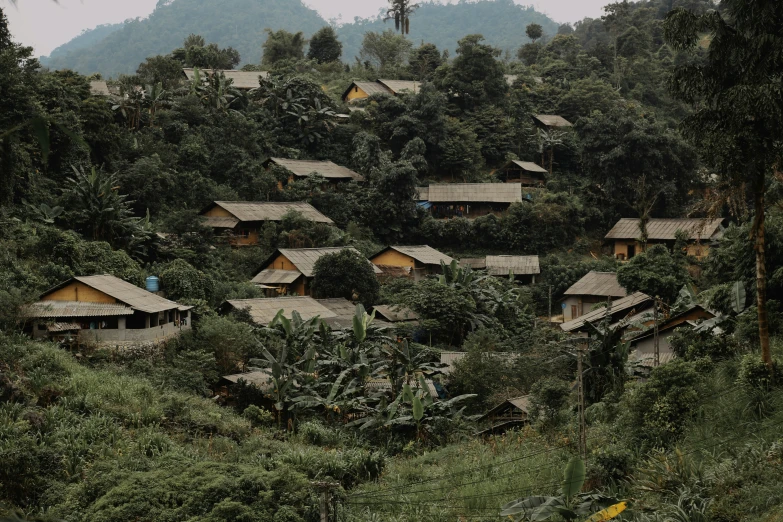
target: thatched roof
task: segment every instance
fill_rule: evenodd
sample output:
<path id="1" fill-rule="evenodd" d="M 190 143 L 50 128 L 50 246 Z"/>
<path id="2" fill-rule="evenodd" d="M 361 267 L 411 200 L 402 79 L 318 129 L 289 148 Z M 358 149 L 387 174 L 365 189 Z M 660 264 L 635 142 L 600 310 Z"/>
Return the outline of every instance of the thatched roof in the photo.
<path id="1" fill-rule="evenodd" d="M 244 90 L 258 88 L 260 84 L 259 77 L 268 78 L 270 73 L 266 71 L 250 71 L 228 70 L 220 70 L 224 75 L 226 79 L 231 79 L 234 87 Z M 195 69 L 191 68 L 183 68 L 183 72 L 188 80 L 193 80 L 195 76 Z M 213 75 L 215 71 L 211 69 L 203 69 L 199 68 L 199 73 L 202 77 L 205 75 Z"/>
<path id="2" fill-rule="evenodd" d="M 111 297 L 135 310 L 147 313 L 155 313 L 174 309 L 187 310 L 193 307 L 182 305 L 164 298 L 111 275 L 105 274 L 104 275 L 78 276 L 68 280 L 47 291 L 40 299 L 44 302 L 46 296 L 77 281 L 93 288 Z"/>
<path id="3" fill-rule="evenodd" d="M 562 117 L 557 115 L 533 115 L 534 121 L 539 124 L 548 127 L 557 127 L 555 128 L 564 127 L 571 127 L 573 126 L 569 121 Z"/>
<path id="4" fill-rule="evenodd" d="M 618 283 L 617 274 L 612 272 L 605 272 L 591 271 L 583 277 L 564 292 L 564 295 L 578 295 L 608 297 L 625 297 L 627 294 L 626 290 Z"/>
<path id="5" fill-rule="evenodd" d="M 419 93 L 421 82 L 404 80 L 394 80 L 380 79 L 376 81 L 385 87 L 394 94 L 399 94 L 406 91 L 412 94 L 415 93 Z"/>
<path id="6" fill-rule="evenodd" d="M 647 224 L 648 240 L 675 240 L 675 235 L 678 230 L 686 231 L 690 240 L 707 240 L 720 238 L 723 231 L 723 219 L 682 218 L 678 219 L 650 219 Z M 640 236 L 639 219 L 635 218 L 621 218 L 606 235 L 604 239 L 635 239 Z"/>
<path id="7" fill-rule="evenodd" d="M 256 324 L 267 325 L 272 321 L 280 310 L 283 310 L 284 316 L 290 319 L 293 311 L 298 312 L 304 321 L 317 316 L 322 319 L 331 318 L 336 318 L 338 315 L 311 297 L 301 296 L 287 297 L 230 300 L 226 303 L 237 310 L 247 309 L 251 317 Z"/>
<path id="8" fill-rule="evenodd" d="M 24 316 L 32 318 L 67 318 L 90 317 L 125 316 L 134 314 L 134 309 L 124 304 L 83 302 L 67 301 L 38 301 L 30 305 L 24 309 Z"/>
<path id="9" fill-rule="evenodd" d="M 408 256 L 425 265 L 438 265 L 442 262 L 448 265 L 454 260 L 452 258 L 440 252 L 433 248 L 426 245 L 419 245 L 415 246 L 390 246 L 374 256 L 373 259 L 389 250 L 393 250 Z"/>
<path id="10" fill-rule="evenodd" d="M 651 307 L 653 303 L 653 299 L 649 296 L 641 292 L 637 292 L 626 297 L 616 300 L 611 303 L 611 310 L 607 307 L 600 307 L 585 314 L 573 320 L 560 324 L 561 329 L 567 332 L 575 332 L 584 329 L 585 323 L 589 322 L 595 324 L 601 321 L 606 317 L 607 313 L 611 312 L 612 323 L 616 317 L 623 317 L 633 312 L 638 312 L 644 309 Z"/>
<path id="11" fill-rule="evenodd" d="M 90 82 L 90 94 L 98 96 L 110 96 L 111 94 L 107 82 L 102 80 L 95 80 Z"/>
<path id="12" fill-rule="evenodd" d="M 535 275 L 540 274 L 539 256 L 498 255 L 491 256 L 489 254 L 486 258 L 486 269 L 488 274 L 498 276 L 506 276 L 510 273 L 514 275 Z"/>
<path id="13" fill-rule="evenodd" d="M 522 183 L 469 183 L 459 184 L 429 184 L 428 196 L 427 200 L 434 203 L 510 203 L 522 201 Z"/>
<path id="14" fill-rule="evenodd" d="M 332 220 L 319 212 L 310 203 L 300 202 L 251 202 L 229 201 L 215 201 L 203 210 L 202 214 L 216 207 L 220 207 L 234 216 L 238 222 L 281 221 L 286 214 L 293 211 L 299 213 L 308 220 L 315 222 L 333 224 Z M 219 226 L 210 224 L 230 218 L 223 218 L 205 217 L 205 224 L 212 226 Z M 232 228 L 236 225 L 231 225 L 224 228 Z"/>
<path id="15" fill-rule="evenodd" d="M 294 176 L 301 177 L 306 177 L 314 173 L 322 176 L 327 179 L 340 180 L 338 179 L 349 180 L 363 181 L 363 176 L 345 167 L 336 164 L 330 161 L 300 160 L 277 158 L 272 157 L 265 164 L 273 163 L 289 170 Z"/>

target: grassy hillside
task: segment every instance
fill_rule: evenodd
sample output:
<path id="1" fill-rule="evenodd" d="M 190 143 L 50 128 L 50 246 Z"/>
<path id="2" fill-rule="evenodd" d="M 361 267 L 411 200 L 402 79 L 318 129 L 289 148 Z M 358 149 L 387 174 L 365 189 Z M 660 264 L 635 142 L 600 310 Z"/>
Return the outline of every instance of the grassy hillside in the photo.
<path id="1" fill-rule="evenodd" d="M 43 59 L 44 64 L 53 69 L 69 68 L 84 74 L 100 73 L 108 77 L 133 73 L 145 57 L 169 52 L 180 45 L 185 37 L 192 33 L 200 34 L 209 42 L 217 42 L 221 47 L 232 46 L 240 52 L 243 63 L 260 63 L 261 47 L 266 38 L 265 28 L 301 31 L 308 37 L 319 28 L 328 24 L 316 12 L 306 7 L 298 0 L 239 0 L 233 1 L 177 0 L 168 4 L 159 6 L 149 18 L 110 26 L 101 26 L 85 33 L 54 50 L 50 57 Z M 558 25 L 547 17 L 531 8 L 515 5 L 512 0 L 485 1 L 444 5 L 425 2 L 412 18 L 410 38 L 414 43 L 430 42 L 453 53 L 459 39 L 468 34 L 479 33 L 484 35 L 490 44 L 512 52 L 528 40 L 523 31 L 529 23 L 541 24 L 546 35 L 554 35 Z M 359 52 L 364 32 L 394 28 L 378 17 L 340 26 L 338 33 L 343 45 L 343 60 L 351 63 Z"/>

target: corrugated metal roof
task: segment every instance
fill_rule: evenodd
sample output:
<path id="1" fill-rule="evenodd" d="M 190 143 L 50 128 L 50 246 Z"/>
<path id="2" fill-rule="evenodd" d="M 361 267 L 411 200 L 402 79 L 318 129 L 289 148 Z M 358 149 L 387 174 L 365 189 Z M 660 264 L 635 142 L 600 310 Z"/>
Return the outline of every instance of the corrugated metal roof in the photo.
<path id="1" fill-rule="evenodd" d="M 410 257 L 423 264 L 434 265 L 440 265 L 441 261 L 448 265 L 454 260 L 452 258 L 440 252 L 433 248 L 426 245 L 418 245 L 416 246 L 389 246 L 386 250 L 391 249 Z"/>
<path id="2" fill-rule="evenodd" d="M 232 229 L 240 222 L 237 218 L 227 217 L 202 216 L 202 225 L 215 228 L 228 228 Z"/>
<path id="3" fill-rule="evenodd" d="M 354 247 L 323 247 L 320 248 L 284 249 L 279 249 L 278 252 L 283 255 L 303 274 L 307 277 L 313 277 L 314 266 L 318 259 L 323 256 L 329 254 L 333 254 L 347 249 L 357 253 L 360 253 Z M 381 270 L 372 265 L 375 273 L 377 274 L 381 273 Z"/>
<path id="4" fill-rule="evenodd" d="M 228 375 L 221 377 L 224 379 L 235 384 L 242 380 L 246 381 L 249 384 L 257 387 L 262 391 L 269 391 L 273 389 L 274 383 L 271 371 L 263 369 L 244 373 Z"/>
<path id="5" fill-rule="evenodd" d="M 92 95 L 101 96 L 110 96 L 111 94 L 107 82 L 102 80 L 95 80 L 90 82 L 90 91 Z"/>
<path id="6" fill-rule="evenodd" d="M 610 297 L 625 297 L 628 293 L 618 282 L 616 273 L 606 272 L 591 271 L 566 290 L 564 295 L 580 295 Z"/>
<path id="7" fill-rule="evenodd" d="M 415 198 L 418 201 L 428 201 L 429 199 L 429 187 L 416 187 L 416 191 Z"/>
<path id="8" fill-rule="evenodd" d="M 32 304 L 25 309 L 25 316 L 33 318 L 63 318 L 86 317 L 117 316 L 123 316 L 132 315 L 134 312 L 132 308 L 123 304 L 64 301 L 39 301 Z"/>
<path id="9" fill-rule="evenodd" d="M 79 323 L 65 322 L 58 322 L 47 325 L 47 331 L 52 332 L 60 332 L 76 330 L 81 330 L 81 326 Z"/>
<path id="10" fill-rule="evenodd" d="M 440 202 L 461 203 L 459 202 L 510 203 L 522 201 L 522 183 L 474 183 L 458 184 L 430 184 L 428 192 L 428 201 L 436 203 Z"/>
<path id="11" fill-rule="evenodd" d="M 353 81 L 343 95 L 343 99 L 345 99 L 350 91 L 355 87 L 357 87 L 363 91 L 369 96 L 378 94 L 383 95 L 389 95 L 393 94 L 390 90 L 383 85 L 377 82 L 365 81 Z"/>
<path id="12" fill-rule="evenodd" d="M 440 362 L 448 366 L 442 370 L 444 374 L 448 374 L 452 372 L 456 363 L 467 355 L 467 352 L 442 351 L 440 355 Z M 482 355 L 496 359 L 505 364 L 512 364 L 515 358 L 519 357 L 519 354 L 511 352 L 484 352 Z"/>
<path id="13" fill-rule="evenodd" d="M 328 179 L 350 179 L 358 181 L 363 181 L 363 176 L 345 167 L 336 164 L 330 161 L 304 160 L 300 160 L 277 158 L 272 157 L 268 160 L 287 169 L 296 176 L 303 177 L 316 173 Z"/>
<path id="14" fill-rule="evenodd" d="M 277 269 L 265 269 L 255 276 L 251 281 L 252 283 L 264 285 L 275 284 L 289 284 L 293 282 L 303 274 L 298 271 L 283 270 Z"/>
<path id="15" fill-rule="evenodd" d="M 402 92 L 417 93 L 420 91 L 420 82 L 404 80 L 397 80 L 379 79 L 377 82 L 389 89 L 392 93 L 397 94 Z"/>
<path id="16" fill-rule="evenodd" d="M 389 322 L 401 322 L 414 321 L 419 319 L 419 315 L 407 308 L 401 307 L 397 305 L 375 305 L 374 308 L 377 317 L 379 317 Z"/>
<path id="17" fill-rule="evenodd" d="M 272 321 L 279 311 L 283 309 L 283 315 L 290 319 L 293 311 L 297 311 L 304 321 L 317 316 L 323 319 L 334 318 L 338 315 L 311 297 L 294 296 L 288 297 L 230 300 L 226 303 L 238 310 L 247 308 L 250 315 L 255 322 L 262 325 L 267 325 Z"/>
<path id="18" fill-rule="evenodd" d="M 638 350 L 633 350 L 628 357 L 628 362 L 636 365 L 650 368 L 654 367 L 654 360 L 655 358 L 654 353 L 641 352 Z M 670 362 L 676 358 L 676 354 L 670 351 L 659 351 L 659 364 L 665 364 Z"/>
<path id="19" fill-rule="evenodd" d="M 385 378 L 379 379 L 371 379 L 365 382 L 365 389 L 386 392 L 391 392 L 392 388 L 390 379 Z M 433 381 L 429 379 L 425 379 L 425 384 L 427 385 L 428 391 L 432 397 L 437 398 L 438 394 L 437 390 L 434 385 Z M 418 390 L 420 386 L 418 380 L 419 379 L 411 379 L 410 386 L 414 391 Z"/>
<path id="20" fill-rule="evenodd" d="M 512 160 L 512 163 L 518 166 L 524 170 L 529 172 L 544 173 L 548 173 L 548 171 L 535 163 L 516 160 Z"/>
<path id="21" fill-rule="evenodd" d="M 539 256 L 496 255 L 492 256 L 487 255 L 486 258 L 486 268 L 488 274 L 498 276 L 506 276 L 510 273 L 517 275 L 533 275 L 540 274 Z"/>
<path id="22" fill-rule="evenodd" d="M 486 257 L 479 258 L 463 258 L 458 261 L 462 267 L 468 267 L 475 270 L 481 270 L 486 268 Z"/>
<path id="23" fill-rule="evenodd" d="M 229 201 L 216 201 L 201 213 L 218 206 L 230 213 L 241 222 L 268 221 L 281 221 L 286 214 L 292 211 L 299 212 L 309 221 L 332 224 L 332 220 L 319 212 L 311 204 L 304 202 L 251 202 Z"/>
<path id="24" fill-rule="evenodd" d="M 316 301 L 330 310 L 339 316 L 352 320 L 356 312 L 356 304 L 344 298 L 328 298 L 326 299 L 316 299 Z"/>
<path id="25" fill-rule="evenodd" d="M 718 239 L 722 234 L 723 230 L 722 225 L 723 219 L 682 218 L 678 219 L 650 219 L 647 224 L 648 240 L 675 240 L 675 233 L 679 230 L 688 233 L 691 240 L 699 240 Z M 621 218 L 606 235 L 604 239 L 635 239 L 640 236 L 639 223 L 639 218 Z"/>
<path id="26" fill-rule="evenodd" d="M 572 127 L 572 125 L 569 121 L 562 117 L 557 115 L 534 115 L 533 118 L 542 124 L 548 127 Z"/>
<path id="27" fill-rule="evenodd" d="M 381 276 L 389 278 L 394 277 L 408 277 L 411 275 L 412 267 L 406 267 L 391 265 L 376 264 L 375 266 L 381 271 Z"/>
<path id="28" fill-rule="evenodd" d="M 173 309 L 186 310 L 191 308 L 166 299 L 109 274 L 88 276 L 77 276 L 63 283 L 48 291 L 42 296 L 42 300 L 53 291 L 69 284 L 73 281 L 78 281 L 118 300 L 136 310 L 148 313 L 155 313 Z"/>
<path id="29" fill-rule="evenodd" d="M 259 77 L 269 78 L 269 71 L 250 71 L 228 70 L 217 71 L 222 72 L 226 79 L 233 80 L 232 85 L 238 89 L 252 89 L 260 87 Z M 193 80 L 196 71 L 192 68 L 183 68 L 183 72 L 187 76 L 188 80 Z M 203 69 L 199 68 L 199 74 L 203 77 L 205 74 L 210 76 L 215 72 L 211 69 Z"/>
<path id="30" fill-rule="evenodd" d="M 631 312 L 636 308 L 651 305 L 653 301 L 651 297 L 641 292 L 637 292 L 626 297 L 616 300 L 611 303 L 611 312 L 612 316 Z M 576 319 L 560 324 L 561 329 L 567 332 L 572 332 L 577 331 L 584 327 L 586 321 L 594 324 L 604 319 L 610 308 L 604 307 L 600 307 L 583 315 Z"/>

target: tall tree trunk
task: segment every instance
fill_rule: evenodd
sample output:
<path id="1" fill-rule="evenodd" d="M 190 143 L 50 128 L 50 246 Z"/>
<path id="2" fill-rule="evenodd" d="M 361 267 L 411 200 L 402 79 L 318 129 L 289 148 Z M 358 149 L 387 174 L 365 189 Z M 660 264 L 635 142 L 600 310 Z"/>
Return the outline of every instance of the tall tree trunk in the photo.
<path id="1" fill-rule="evenodd" d="M 754 248 L 756 256 L 757 300 L 759 337 L 762 360 L 772 370 L 772 359 L 770 349 L 768 318 L 766 304 L 767 300 L 766 289 L 767 278 L 766 270 L 765 235 L 764 182 L 762 178 L 762 182 L 756 184 L 754 198 L 755 216 L 752 231 L 754 238 Z"/>

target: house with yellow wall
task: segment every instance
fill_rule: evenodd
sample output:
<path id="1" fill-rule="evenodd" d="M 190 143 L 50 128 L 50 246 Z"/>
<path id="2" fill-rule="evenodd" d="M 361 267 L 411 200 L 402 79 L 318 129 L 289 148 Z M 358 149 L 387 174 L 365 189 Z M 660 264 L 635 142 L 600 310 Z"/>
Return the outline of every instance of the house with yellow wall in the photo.
<path id="1" fill-rule="evenodd" d="M 686 234 L 687 242 L 687 255 L 700 259 L 708 257 L 710 244 L 722 237 L 724 232 L 723 218 L 712 219 L 700 218 L 679 218 L 677 219 L 650 219 L 646 225 L 647 237 L 646 247 L 662 243 L 671 249 L 675 245 L 677 231 L 681 231 Z M 612 243 L 614 258 L 625 262 L 644 250 L 644 246 L 640 240 L 641 232 L 639 226 L 640 220 L 636 218 L 624 218 L 619 220 L 605 236 L 605 240 Z"/>
<path id="2" fill-rule="evenodd" d="M 448 265 L 452 262 L 452 258 L 426 245 L 419 245 L 415 246 L 389 246 L 370 259 L 373 264 L 386 273 L 388 268 L 405 268 L 402 272 L 417 281 L 429 275 L 442 273 L 441 262 Z"/>
<path id="3" fill-rule="evenodd" d="M 191 328 L 190 306 L 182 305 L 108 274 L 74 277 L 56 286 L 42 294 L 37 302 L 25 308 L 25 315 L 33 325 L 31 333 L 36 338 L 74 338 L 82 342 L 127 344 L 127 343 L 163 340 L 178 334 L 183 330 Z"/>
<path id="4" fill-rule="evenodd" d="M 414 94 L 419 92 L 420 88 L 420 82 L 407 80 L 397 80 L 379 79 L 374 82 L 370 81 L 353 81 L 345 91 L 342 97 L 343 101 L 347 103 L 365 99 L 375 94 L 386 95 L 398 95 L 404 93 Z"/>
<path id="5" fill-rule="evenodd" d="M 285 169 L 289 174 L 287 180 L 278 182 L 278 188 L 281 190 L 289 183 L 299 179 L 303 179 L 313 175 L 318 175 L 322 177 L 331 184 L 335 183 L 355 181 L 359 182 L 364 181 L 363 176 L 343 166 L 338 165 L 330 161 L 312 160 L 301 160 L 270 157 L 262 165 L 268 170 L 275 166 Z"/>
<path id="6" fill-rule="evenodd" d="M 314 277 L 314 270 L 315 264 L 322 256 L 335 253 L 348 249 L 358 253 L 356 249 L 349 247 L 321 247 L 323 248 L 278 249 L 262 264 L 260 272 L 250 281 L 265 289 L 270 289 L 278 295 L 291 295 L 308 296 L 312 294 L 310 286 Z M 373 265 L 376 275 L 382 272 Z"/>
<path id="7" fill-rule="evenodd" d="M 288 213 L 295 212 L 315 223 L 333 224 L 332 220 L 319 212 L 310 204 L 303 202 L 251 202 L 229 201 L 215 201 L 201 211 L 203 225 L 213 228 L 216 233 L 227 235 L 229 243 L 233 246 L 241 246 L 258 244 L 262 226 L 267 222 L 280 222 Z"/>

